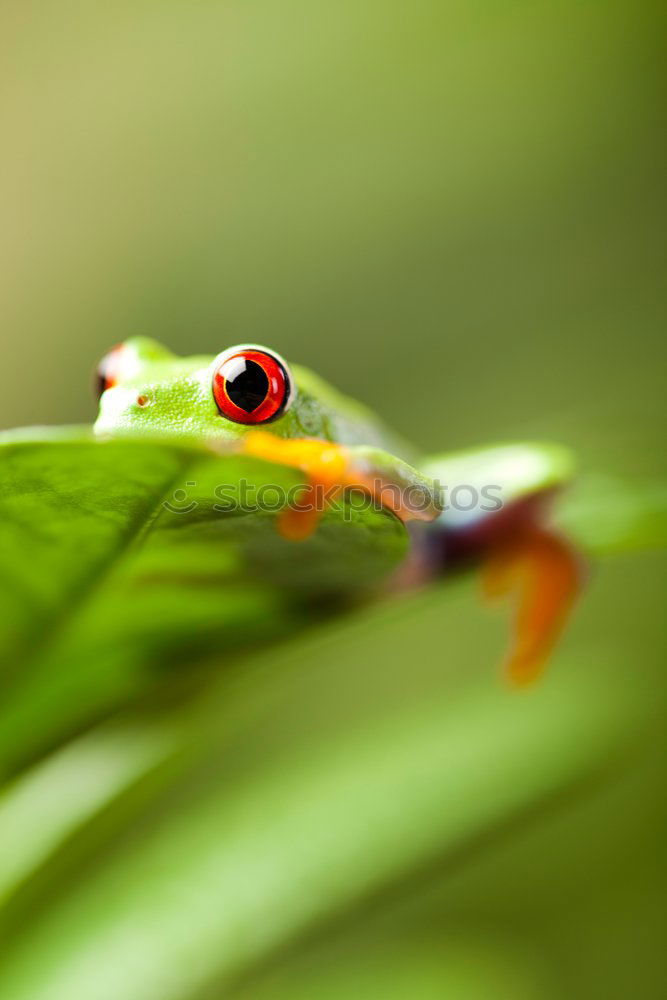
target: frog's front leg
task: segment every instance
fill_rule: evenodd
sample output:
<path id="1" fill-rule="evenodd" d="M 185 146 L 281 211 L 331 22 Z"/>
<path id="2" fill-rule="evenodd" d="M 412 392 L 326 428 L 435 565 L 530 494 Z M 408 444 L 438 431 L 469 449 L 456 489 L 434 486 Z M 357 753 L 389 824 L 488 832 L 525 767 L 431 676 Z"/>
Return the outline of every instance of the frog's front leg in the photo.
<path id="1" fill-rule="evenodd" d="M 408 464 L 379 449 L 360 446 L 344 446 L 333 442 L 309 438 L 281 438 L 265 430 L 254 430 L 247 433 L 238 445 L 242 453 L 299 469 L 306 479 L 299 501 L 283 510 L 278 520 L 278 530 L 285 538 L 296 541 L 309 537 L 314 532 L 327 504 L 341 492 L 347 490 L 360 491 L 404 521 L 431 521 L 439 515 L 440 507 L 430 479 Z"/>
<path id="2" fill-rule="evenodd" d="M 582 581 L 582 563 L 570 543 L 549 526 L 549 509 L 555 494 L 570 480 L 574 467 L 569 451 L 555 445 L 518 444 L 432 457 L 421 469 L 438 481 L 444 495 L 445 509 L 428 530 L 426 556 L 432 571 L 447 573 L 469 563 L 482 563 L 484 591 L 488 597 L 513 596 L 517 605 L 511 646 L 506 661 L 506 674 L 514 683 L 528 683 L 540 673 L 570 613 Z"/>

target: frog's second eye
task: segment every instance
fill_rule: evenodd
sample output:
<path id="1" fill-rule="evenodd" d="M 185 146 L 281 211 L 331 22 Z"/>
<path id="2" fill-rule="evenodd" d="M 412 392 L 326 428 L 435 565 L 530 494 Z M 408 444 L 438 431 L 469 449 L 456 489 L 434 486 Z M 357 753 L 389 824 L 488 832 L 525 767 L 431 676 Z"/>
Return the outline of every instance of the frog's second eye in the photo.
<path id="1" fill-rule="evenodd" d="M 213 394 L 220 413 L 228 419 L 241 424 L 259 424 L 274 420 L 281 416 L 289 405 L 292 394 L 292 379 L 286 364 L 279 356 L 263 348 L 248 346 L 232 348 L 219 355 L 214 364 L 212 386 Z"/>
<path id="2" fill-rule="evenodd" d="M 118 344 L 107 353 L 98 364 L 95 374 L 95 387 L 98 398 L 108 389 L 113 387 L 117 382 L 120 376 L 123 365 L 123 356 L 127 350 L 123 344 Z"/>

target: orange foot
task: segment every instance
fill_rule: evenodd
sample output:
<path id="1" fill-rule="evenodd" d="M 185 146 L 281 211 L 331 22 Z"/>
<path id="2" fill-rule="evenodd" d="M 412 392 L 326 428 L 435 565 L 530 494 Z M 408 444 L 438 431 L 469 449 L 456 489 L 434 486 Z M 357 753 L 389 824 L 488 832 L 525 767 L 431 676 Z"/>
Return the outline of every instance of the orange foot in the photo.
<path id="1" fill-rule="evenodd" d="M 486 596 L 492 598 L 509 594 L 515 596 L 517 606 L 512 645 L 506 661 L 506 672 L 510 681 L 518 686 L 528 684 L 539 676 L 548 657 L 564 626 L 582 584 L 582 564 L 569 544 L 557 534 L 545 528 L 534 526 L 512 542 L 494 550 L 487 563 L 483 582 Z"/>
<path id="2" fill-rule="evenodd" d="M 349 461 L 344 449 L 339 445 L 312 439 L 284 439 L 265 431 L 251 431 L 244 438 L 243 447 L 244 453 L 299 469 L 306 474 L 307 482 L 299 496 L 297 505 L 284 509 L 278 519 L 278 530 L 283 537 L 293 540 L 301 540 L 308 537 L 314 532 L 326 506 L 325 499 L 332 500 L 347 483 Z"/>
<path id="3" fill-rule="evenodd" d="M 352 488 L 361 490 L 376 497 L 385 506 L 403 520 L 414 518 L 430 520 L 438 513 L 435 509 L 424 512 L 417 508 L 411 509 L 404 506 L 399 492 L 381 489 L 388 484 L 373 474 L 373 470 L 354 458 L 350 450 L 341 445 L 316 439 L 284 439 L 266 431 L 254 430 L 247 433 L 242 440 L 241 447 L 244 453 L 298 469 L 305 473 L 306 483 L 296 505 L 285 509 L 278 518 L 278 530 L 286 539 L 299 540 L 309 537 L 314 531 L 328 504 L 345 489 Z"/>

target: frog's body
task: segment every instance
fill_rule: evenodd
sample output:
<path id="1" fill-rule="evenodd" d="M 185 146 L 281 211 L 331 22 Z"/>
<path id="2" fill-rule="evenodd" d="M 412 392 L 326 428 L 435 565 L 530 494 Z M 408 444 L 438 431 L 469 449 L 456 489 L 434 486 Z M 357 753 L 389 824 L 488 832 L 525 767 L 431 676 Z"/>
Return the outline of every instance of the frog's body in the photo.
<path id="1" fill-rule="evenodd" d="M 406 584 L 440 573 L 461 561 L 480 560 L 487 565 L 487 590 L 492 594 L 514 588 L 520 595 L 516 642 L 508 667 L 515 680 L 529 680 L 539 669 L 561 626 L 578 587 L 577 562 L 566 543 L 544 527 L 544 502 L 571 477 L 572 464 L 569 452 L 555 445 L 520 444 L 420 459 L 415 452 L 365 407 L 341 395 L 305 368 L 291 367 L 267 349 L 248 345 L 211 357 L 179 358 L 154 341 L 136 337 L 119 346 L 103 361 L 100 411 L 94 430 L 100 436 L 134 435 L 203 442 L 213 448 L 230 449 L 300 469 L 307 481 L 306 496 L 311 502 L 283 512 L 278 525 L 284 536 L 295 540 L 313 533 L 328 497 L 345 488 L 358 488 L 378 499 L 403 520 L 420 520 L 411 558 L 399 578 Z M 237 407 L 215 381 L 239 352 L 246 358 L 268 358 L 268 365 L 277 365 L 289 384 L 266 426 L 258 429 L 250 413 Z M 227 409 L 240 416 L 243 422 L 227 417 Z"/>

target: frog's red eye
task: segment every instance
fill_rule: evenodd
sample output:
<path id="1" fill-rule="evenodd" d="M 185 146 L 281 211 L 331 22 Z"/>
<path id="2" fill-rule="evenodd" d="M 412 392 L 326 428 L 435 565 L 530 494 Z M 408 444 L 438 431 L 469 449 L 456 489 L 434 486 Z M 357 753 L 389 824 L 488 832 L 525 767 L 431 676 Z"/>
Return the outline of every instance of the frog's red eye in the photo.
<path id="1" fill-rule="evenodd" d="M 286 364 L 280 357 L 265 349 L 247 346 L 232 348 L 219 356 L 214 363 L 212 386 L 214 398 L 222 415 L 235 422 L 245 424 L 259 424 L 274 420 L 283 414 L 289 404 L 292 391 L 292 380 Z"/>
<path id="2" fill-rule="evenodd" d="M 119 343 L 107 353 L 102 359 L 98 365 L 95 375 L 95 386 L 98 399 L 108 389 L 113 387 L 118 382 L 123 365 L 123 356 L 126 350 L 125 345 Z"/>

